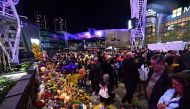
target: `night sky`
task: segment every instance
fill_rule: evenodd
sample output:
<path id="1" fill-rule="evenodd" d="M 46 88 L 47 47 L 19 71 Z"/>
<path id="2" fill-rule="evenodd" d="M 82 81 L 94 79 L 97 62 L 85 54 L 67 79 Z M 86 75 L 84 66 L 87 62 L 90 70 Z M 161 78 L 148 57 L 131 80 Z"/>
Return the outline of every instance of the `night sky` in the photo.
<path id="1" fill-rule="evenodd" d="M 112 29 L 123 28 L 127 28 L 127 21 L 129 20 L 130 16 L 130 0 L 21 0 L 17 8 L 20 14 L 27 16 L 28 16 L 29 20 L 33 21 L 35 13 L 38 12 L 47 16 L 49 26 L 52 31 L 54 27 L 53 24 L 53 19 L 60 16 L 64 19 L 66 19 L 67 25 L 67 31 L 71 33 L 76 33 L 80 32 L 87 31 L 87 28 L 104 29 Z M 188 6 L 190 5 L 190 1 L 188 0 L 148 0 L 148 3 L 152 3 L 155 2 L 169 6 L 175 9 L 177 7 L 182 5 L 184 6 Z"/>

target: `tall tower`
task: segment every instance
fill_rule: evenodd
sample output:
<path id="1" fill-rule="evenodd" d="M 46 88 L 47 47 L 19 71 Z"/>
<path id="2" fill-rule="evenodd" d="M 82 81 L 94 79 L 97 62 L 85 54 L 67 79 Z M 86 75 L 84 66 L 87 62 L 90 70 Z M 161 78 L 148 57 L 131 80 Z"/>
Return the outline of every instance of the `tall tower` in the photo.
<path id="1" fill-rule="evenodd" d="M 58 17 L 60 18 L 55 18 L 54 21 L 54 27 L 55 25 L 54 29 L 55 27 L 55 31 L 63 31 L 64 29 L 64 21 L 62 17 Z"/>
<path id="2" fill-rule="evenodd" d="M 15 6 L 16 5 L 19 3 L 19 0 L 0 0 L 0 48 L 3 52 L 5 55 L 7 59 L 9 64 L 13 62 L 14 63 L 19 63 L 18 55 L 19 53 L 20 35 L 21 29 L 21 25 L 19 17 L 16 9 Z M 11 36 L 8 34 L 11 29 L 12 25 L 13 26 L 16 28 L 16 32 L 14 36 Z M 14 41 L 14 43 L 10 43 L 12 42 L 13 39 Z"/>
<path id="3" fill-rule="evenodd" d="M 134 28 L 130 30 L 131 34 L 130 38 L 131 48 L 134 49 L 138 47 L 138 48 L 142 48 L 144 41 L 145 34 L 146 18 L 146 14 L 147 0 L 130 0 L 131 12 L 131 19 L 136 19 L 134 20 L 135 26 L 133 27 Z"/>

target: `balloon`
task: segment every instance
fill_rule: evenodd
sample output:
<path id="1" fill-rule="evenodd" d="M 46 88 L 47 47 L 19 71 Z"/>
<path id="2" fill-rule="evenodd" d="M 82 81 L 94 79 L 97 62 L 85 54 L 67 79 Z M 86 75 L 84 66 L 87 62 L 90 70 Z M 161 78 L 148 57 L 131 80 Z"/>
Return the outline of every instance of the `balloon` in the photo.
<path id="1" fill-rule="evenodd" d="M 43 94 L 44 99 L 50 99 L 53 95 L 49 92 L 45 92 L 44 96 Z"/>
<path id="2" fill-rule="evenodd" d="M 50 72 L 50 70 L 46 70 L 45 72 L 46 74 Z"/>
<path id="3" fill-rule="evenodd" d="M 60 95 L 62 91 L 61 90 L 57 90 L 58 95 Z"/>
<path id="4" fill-rule="evenodd" d="M 40 70 L 44 73 L 46 71 L 46 67 L 41 67 Z"/>
<path id="5" fill-rule="evenodd" d="M 122 61 L 121 62 L 125 60 L 119 56 L 119 58 L 118 56 L 116 60 L 118 61 Z"/>
<path id="6" fill-rule="evenodd" d="M 71 71 L 76 70 L 77 66 L 75 65 L 71 62 L 67 65 L 62 67 L 64 69 L 68 72 L 70 73 Z"/>
<path id="7" fill-rule="evenodd" d="M 41 62 L 41 66 L 46 66 L 46 63 L 45 62 Z"/>
<path id="8" fill-rule="evenodd" d="M 61 70 L 58 66 L 56 69 L 56 71 L 61 72 Z"/>
<path id="9" fill-rule="evenodd" d="M 45 104 L 44 100 L 40 100 L 36 102 L 35 103 L 34 105 L 38 108 L 45 106 Z"/>

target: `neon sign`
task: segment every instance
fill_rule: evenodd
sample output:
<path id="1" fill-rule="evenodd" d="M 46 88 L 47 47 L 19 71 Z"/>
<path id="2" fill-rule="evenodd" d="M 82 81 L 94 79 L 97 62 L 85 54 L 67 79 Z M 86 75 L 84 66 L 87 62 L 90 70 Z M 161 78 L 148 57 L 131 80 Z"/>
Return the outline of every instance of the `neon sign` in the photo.
<path id="1" fill-rule="evenodd" d="M 146 16 L 156 16 L 157 15 L 156 11 L 155 11 L 152 9 L 148 9 L 146 13 Z"/>
<path id="2" fill-rule="evenodd" d="M 186 7 L 183 8 L 181 7 L 173 10 L 172 13 L 172 18 L 174 18 L 180 16 L 184 13 L 186 13 L 190 11 L 190 6 Z"/>
<path id="3" fill-rule="evenodd" d="M 172 18 L 174 18 L 178 16 L 181 16 L 182 14 L 182 7 L 181 7 L 179 8 L 178 8 L 172 11 Z"/>
<path id="4" fill-rule="evenodd" d="M 184 7 L 184 13 L 189 11 L 190 10 L 190 6 L 188 7 Z"/>

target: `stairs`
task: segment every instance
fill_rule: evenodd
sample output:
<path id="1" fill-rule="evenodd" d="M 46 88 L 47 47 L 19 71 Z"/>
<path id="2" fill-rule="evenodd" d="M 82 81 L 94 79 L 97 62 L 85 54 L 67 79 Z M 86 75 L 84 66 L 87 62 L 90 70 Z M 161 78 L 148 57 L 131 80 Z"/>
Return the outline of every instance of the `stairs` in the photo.
<path id="1" fill-rule="evenodd" d="M 19 52 L 19 48 L 20 38 L 21 26 L 19 17 L 17 11 L 15 7 L 15 5 L 19 3 L 19 0 L 0 0 L 0 49 L 2 49 L 3 53 L 6 55 L 8 63 L 17 63 L 18 65 L 19 61 L 18 56 Z M 9 32 L 8 32 L 11 28 L 9 27 L 14 26 L 16 29 L 16 35 L 15 33 L 14 37 L 10 36 Z M 14 42 L 11 42 L 11 39 L 14 39 Z"/>
<path id="2" fill-rule="evenodd" d="M 131 3 L 131 18 L 135 18 L 139 20 L 136 20 L 136 28 L 133 29 L 132 31 L 134 32 L 131 32 L 131 37 L 133 40 L 132 41 L 135 41 L 135 42 L 131 42 L 131 48 L 133 49 L 134 48 L 134 46 L 137 46 L 137 47 L 142 48 L 145 36 L 145 25 L 146 25 L 146 6 L 147 6 L 147 0 L 130 0 L 130 3 Z M 137 39 L 140 42 L 136 44 L 139 44 L 139 45 L 135 45 L 136 43 L 135 43 L 136 41 L 135 40 Z"/>

